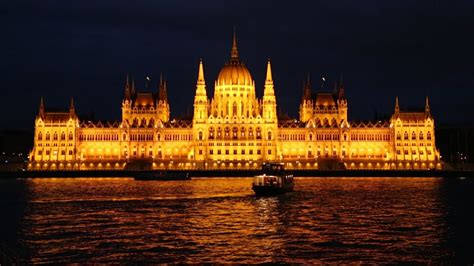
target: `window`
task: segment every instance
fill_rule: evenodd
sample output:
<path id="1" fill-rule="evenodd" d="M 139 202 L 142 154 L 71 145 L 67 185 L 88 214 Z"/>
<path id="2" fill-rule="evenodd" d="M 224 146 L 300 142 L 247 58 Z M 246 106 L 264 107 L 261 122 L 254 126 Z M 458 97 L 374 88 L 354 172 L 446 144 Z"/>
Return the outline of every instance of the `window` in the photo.
<path id="1" fill-rule="evenodd" d="M 404 140 L 408 140 L 408 132 L 405 131 L 404 136 Z"/>
<path id="2" fill-rule="evenodd" d="M 427 140 L 431 140 L 431 134 L 429 130 L 427 133 Z"/>
<path id="3" fill-rule="evenodd" d="M 245 149 L 242 149 L 241 152 L 242 155 L 245 155 Z"/>
<path id="4" fill-rule="evenodd" d="M 43 138 L 42 134 L 40 131 L 38 135 L 38 140 L 42 140 Z"/>
<path id="5" fill-rule="evenodd" d="M 233 139 L 237 139 L 238 135 L 238 129 L 239 128 L 235 127 L 233 129 Z"/>
<path id="6" fill-rule="evenodd" d="M 271 149 L 268 150 L 268 155 L 271 155 Z"/>
<path id="7" fill-rule="evenodd" d="M 53 140 L 58 140 L 58 136 L 56 132 L 53 134 Z"/>
<path id="8" fill-rule="evenodd" d="M 401 140 L 401 136 L 400 132 L 397 132 L 397 140 Z"/>
<path id="9" fill-rule="evenodd" d="M 261 129 L 259 128 L 257 128 L 256 137 L 257 139 L 261 139 Z"/>
<path id="10" fill-rule="evenodd" d="M 423 132 L 420 132 L 419 135 L 419 139 L 422 140 L 424 139 Z"/>
<path id="11" fill-rule="evenodd" d="M 62 132 L 61 135 L 61 139 L 63 142 L 66 138 L 66 136 L 64 132 Z"/>
<path id="12" fill-rule="evenodd" d="M 416 140 L 416 135 L 414 131 L 412 133 L 412 140 Z"/>
<path id="13" fill-rule="evenodd" d="M 69 155 L 73 155 L 73 151 L 71 150 L 69 150 Z"/>
<path id="14" fill-rule="evenodd" d="M 203 139 L 203 133 L 200 131 L 198 134 L 198 139 L 201 140 Z"/>
<path id="15" fill-rule="evenodd" d="M 271 140 L 272 138 L 272 134 L 270 130 L 268 133 L 268 140 Z"/>
<path id="16" fill-rule="evenodd" d="M 66 153 L 65 149 L 64 151 L 63 149 L 61 152 L 61 155 L 65 155 Z"/>
<path id="17" fill-rule="evenodd" d="M 215 129 L 211 128 L 209 130 L 209 139 L 214 139 L 214 130 Z"/>
<path id="18" fill-rule="evenodd" d="M 313 134 L 311 132 L 309 135 L 309 139 L 311 142 L 313 138 Z"/>

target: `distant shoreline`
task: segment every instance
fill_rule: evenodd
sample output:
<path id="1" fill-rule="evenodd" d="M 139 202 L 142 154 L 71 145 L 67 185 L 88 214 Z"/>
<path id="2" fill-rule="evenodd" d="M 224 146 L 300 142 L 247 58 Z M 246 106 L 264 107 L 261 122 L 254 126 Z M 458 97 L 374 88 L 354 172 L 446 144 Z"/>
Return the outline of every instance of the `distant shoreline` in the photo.
<path id="1" fill-rule="evenodd" d="M 293 170 L 288 172 L 293 173 L 295 177 L 444 177 L 448 178 L 467 177 L 474 177 L 474 170 Z M 22 171 L 21 172 L 5 171 L 0 172 L 0 179 L 33 178 L 77 178 L 84 177 L 88 178 L 101 177 L 132 177 L 140 171 L 108 170 L 83 170 L 59 171 Z M 189 172 L 191 177 L 221 177 L 225 178 L 240 177 L 251 177 L 260 173 L 260 170 L 171 170 L 167 172 Z"/>

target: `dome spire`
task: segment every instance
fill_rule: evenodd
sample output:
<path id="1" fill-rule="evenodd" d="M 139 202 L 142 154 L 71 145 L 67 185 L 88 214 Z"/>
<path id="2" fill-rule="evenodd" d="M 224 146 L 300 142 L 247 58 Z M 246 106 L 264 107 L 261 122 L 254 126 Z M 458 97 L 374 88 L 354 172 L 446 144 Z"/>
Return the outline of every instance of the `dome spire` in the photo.
<path id="1" fill-rule="evenodd" d="M 231 52 L 231 62 L 238 62 L 239 58 L 237 46 L 236 35 L 236 31 L 234 26 L 233 39 L 233 40 Z"/>

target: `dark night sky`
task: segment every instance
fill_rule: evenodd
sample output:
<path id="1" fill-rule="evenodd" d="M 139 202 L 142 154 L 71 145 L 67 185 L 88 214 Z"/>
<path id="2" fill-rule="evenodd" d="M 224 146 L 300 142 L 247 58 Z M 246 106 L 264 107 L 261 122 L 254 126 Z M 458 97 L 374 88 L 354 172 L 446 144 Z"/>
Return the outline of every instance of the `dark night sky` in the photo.
<path id="1" fill-rule="evenodd" d="M 296 117 L 302 90 L 302 83 L 309 71 L 316 91 L 321 74 L 325 75 L 331 84 L 342 72 L 349 101 L 350 120 L 372 119 L 376 113 L 380 116 L 391 114 L 395 96 L 399 95 L 401 107 L 423 107 L 425 94 L 430 96 L 433 112 L 439 123 L 474 123 L 471 109 L 474 93 L 474 1 L 356 1 L 352 0 L 296 1 L 186 1 L 182 0 L 164 1 L 101 0 L 97 1 L 19 1 L 0 2 L 0 20 L 3 26 L 0 50 L 1 128 L 32 129 L 40 98 L 44 97 L 46 106 L 67 108 L 71 96 L 75 97 L 76 107 L 80 113 L 94 112 L 98 119 L 119 119 L 124 80 L 127 72 L 135 76 L 138 88 L 144 89 L 144 75 L 150 75 L 156 83 L 160 71 L 167 77 L 172 116 L 176 117 L 192 107 L 199 58 L 203 57 L 208 91 L 212 95 L 214 79 L 229 56 L 233 26 L 236 26 L 240 55 L 256 81 L 258 95 L 262 94 L 266 58 L 271 58 L 279 108 Z"/>

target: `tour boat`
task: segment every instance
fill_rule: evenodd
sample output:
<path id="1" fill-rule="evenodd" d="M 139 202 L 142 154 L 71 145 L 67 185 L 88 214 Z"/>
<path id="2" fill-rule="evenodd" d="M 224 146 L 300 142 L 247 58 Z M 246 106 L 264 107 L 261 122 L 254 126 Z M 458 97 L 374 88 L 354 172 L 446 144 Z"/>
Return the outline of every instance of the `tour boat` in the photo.
<path id="1" fill-rule="evenodd" d="M 150 180 L 164 180 L 162 181 L 169 180 L 190 180 L 191 178 L 189 174 L 189 172 L 173 171 L 174 172 L 166 171 L 138 171 L 134 173 L 134 179 L 137 180 L 145 181 Z"/>
<path id="2" fill-rule="evenodd" d="M 254 176 L 252 186 L 252 188 L 257 196 L 267 196 L 276 195 L 292 191 L 294 186 L 293 179 L 293 175 L 285 173 L 283 164 L 273 163 L 264 163 L 262 166 L 262 174 L 260 175 Z"/>

